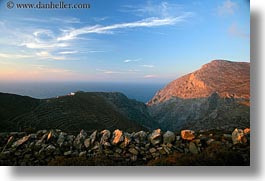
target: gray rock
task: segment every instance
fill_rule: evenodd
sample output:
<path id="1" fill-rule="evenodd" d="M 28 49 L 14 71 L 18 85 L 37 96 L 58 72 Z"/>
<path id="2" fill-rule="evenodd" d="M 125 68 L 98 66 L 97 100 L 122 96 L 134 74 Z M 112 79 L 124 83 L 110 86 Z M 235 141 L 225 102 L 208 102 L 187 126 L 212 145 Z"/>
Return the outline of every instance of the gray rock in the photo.
<path id="1" fill-rule="evenodd" d="M 227 140 L 232 140 L 232 135 L 230 134 L 223 134 L 223 138 Z"/>
<path id="2" fill-rule="evenodd" d="M 95 131 L 89 136 L 90 137 L 84 140 L 84 144 L 86 148 L 92 147 L 97 137 L 97 130 Z"/>
<path id="3" fill-rule="evenodd" d="M 140 132 L 135 133 L 133 137 L 135 138 L 133 139 L 137 142 L 135 143 L 146 143 L 147 137 L 147 133 L 143 131 L 138 131 Z"/>
<path id="4" fill-rule="evenodd" d="M 153 145 L 157 145 L 161 143 L 161 130 L 159 129 L 155 130 L 154 130 L 149 137 L 149 139 L 152 144 Z"/>
<path id="5" fill-rule="evenodd" d="M 38 132 L 36 133 L 38 137 L 42 136 L 48 132 L 47 130 L 38 130 L 40 131 L 36 131 Z"/>
<path id="6" fill-rule="evenodd" d="M 96 130 L 90 135 L 89 139 L 90 137 L 90 143 L 93 145 L 97 137 L 97 130 Z"/>
<path id="7" fill-rule="evenodd" d="M 61 147 L 63 144 L 65 140 L 65 137 L 67 134 L 63 132 L 60 132 L 57 142 L 57 144 Z"/>
<path id="8" fill-rule="evenodd" d="M 209 145 L 215 141 L 215 140 L 211 138 L 207 140 L 206 143 L 208 145 Z"/>
<path id="9" fill-rule="evenodd" d="M 87 152 L 85 151 L 79 153 L 79 157 L 85 157 Z"/>
<path id="10" fill-rule="evenodd" d="M 131 156 L 131 161 L 133 162 L 137 161 L 138 157 L 137 159 L 137 155 L 133 154 L 135 155 Z"/>
<path id="11" fill-rule="evenodd" d="M 123 144 L 123 148 L 127 147 L 130 143 L 132 140 L 132 138 L 130 134 L 125 132 L 124 135 L 124 142 L 121 144 Z"/>
<path id="12" fill-rule="evenodd" d="M 76 139 L 75 139 L 73 144 L 75 148 L 80 149 L 81 149 L 84 143 L 85 137 L 86 139 L 87 133 L 83 130 L 82 129 L 78 135 L 77 135 Z"/>
<path id="13" fill-rule="evenodd" d="M 70 150 L 65 152 L 64 151 L 64 156 L 68 156 L 72 154 L 72 151 Z"/>
<path id="14" fill-rule="evenodd" d="M 84 140 L 84 145 L 87 149 L 88 148 L 91 146 L 91 140 L 92 139 L 88 138 Z"/>
<path id="15" fill-rule="evenodd" d="M 55 146 L 51 145 L 47 146 L 49 147 L 46 147 L 45 151 L 48 153 L 51 153 L 55 151 L 56 150 Z"/>
<path id="16" fill-rule="evenodd" d="M 30 135 L 26 136 L 25 136 L 17 141 L 13 143 L 12 147 L 14 148 L 19 146 L 23 144 L 29 140 L 30 136 Z"/>
<path id="17" fill-rule="evenodd" d="M 198 150 L 195 144 L 196 143 L 190 142 L 189 145 L 189 151 L 193 154 L 198 154 Z"/>
<path id="18" fill-rule="evenodd" d="M 181 137 L 182 136 L 177 135 L 179 136 L 176 136 L 176 141 L 180 141 Z"/>
<path id="19" fill-rule="evenodd" d="M 130 148 L 128 151 L 133 154 L 136 155 L 140 154 L 139 153 L 138 150 L 137 150 L 134 148 Z"/>
<path id="20" fill-rule="evenodd" d="M 163 138 L 163 142 L 164 144 L 171 143 L 175 141 L 175 134 L 173 132 L 169 131 L 168 130 L 165 134 L 164 132 Z"/>
<path id="21" fill-rule="evenodd" d="M 149 151 L 151 153 L 155 153 L 157 150 L 154 148 L 150 148 Z"/>
<path id="22" fill-rule="evenodd" d="M 101 135 L 101 137 L 100 144 L 103 145 L 106 143 L 104 142 L 108 142 L 111 135 L 111 132 L 108 130 L 104 130 L 102 131 L 101 132 L 102 137 Z"/>

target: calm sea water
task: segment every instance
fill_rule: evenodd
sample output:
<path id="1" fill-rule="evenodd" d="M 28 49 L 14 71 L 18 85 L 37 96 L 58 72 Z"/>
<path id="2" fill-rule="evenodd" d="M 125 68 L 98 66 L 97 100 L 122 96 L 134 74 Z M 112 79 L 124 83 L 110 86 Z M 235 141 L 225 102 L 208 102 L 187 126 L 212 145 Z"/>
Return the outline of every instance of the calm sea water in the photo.
<path id="1" fill-rule="evenodd" d="M 81 91 L 90 92 L 119 92 L 124 93 L 128 98 L 135 99 L 142 102 L 148 102 L 154 95 L 157 91 L 163 88 L 166 85 L 162 83 L 150 83 L 146 84 L 142 83 L 91 83 L 93 82 L 87 83 L 82 82 L 74 83 L 5 83 L 0 83 L 0 92 L 17 94 L 22 95 L 30 96 L 36 98 L 48 98 L 65 95 L 71 92 Z"/>

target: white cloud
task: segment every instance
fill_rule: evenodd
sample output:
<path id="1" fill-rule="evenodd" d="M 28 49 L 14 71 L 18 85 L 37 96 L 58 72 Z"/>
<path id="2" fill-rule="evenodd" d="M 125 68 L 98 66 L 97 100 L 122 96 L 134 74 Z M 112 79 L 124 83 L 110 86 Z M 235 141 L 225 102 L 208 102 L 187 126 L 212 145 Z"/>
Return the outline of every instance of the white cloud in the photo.
<path id="1" fill-rule="evenodd" d="M 139 59 L 127 59 L 123 61 L 124 63 L 137 62 L 141 60 L 141 58 L 137 58 Z"/>
<path id="2" fill-rule="evenodd" d="M 89 26 L 77 29 L 73 29 L 68 31 L 62 36 L 57 38 L 58 41 L 63 41 L 75 39 L 80 35 L 87 34 L 108 34 L 113 33 L 112 30 L 121 29 L 133 28 L 142 27 L 156 27 L 160 26 L 173 25 L 179 22 L 184 21 L 187 16 L 188 15 L 183 15 L 181 16 L 173 17 L 159 18 L 155 17 L 149 18 L 134 22 L 126 23 L 115 24 L 107 26 L 96 25 L 94 26 Z"/>
<path id="3" fill-rule="evenodd" d="M 60 48 L 67 47 L 70 45 L 66 43 L 53 43 L 51 44 L 47 43 L 43 43 L 29 42 L 25 42 L 20 45 L 23 46 L 24 46 L 31 49 L 49 49 Z"/>
<path id="4" fill-rule="evenodd" d="M 59 60 L 63 60 L 67 59 L 63 56 L 57 56 L 53 55 L 46 51 L 40 51 L 42 52 L 38 52 L 37 51 L 36 56 L 42 59 L 48 59 Z"/>
<path id="5" fill-rule="evenodd" d="M 79 52 L 77 51 L 61 51 L 63 52 L 59 52 L 59 54 L 67 55 L 68 54 L 75 54 Z"/>
<path id="6" fill-rule="evenodd" d="M 230 1 L 232 0 L 227 0 L 225 1 L 224 1 L 222 5 L 217 8 L 217 11 L 218 15 L 222 16 L 226 15 L 230 15 L 235 13 L 235 11 L 238 7 L 237 3 Z"/>
<path id="7" fill-rule="evenodd" d="M 156 66 L 152 65 L 144 64 L 146 65 L 140 65 L 143 67 L 150 68 L 154 68 Z"/>
<path id="8" fill-rule="evenodd" d="M 157 76 L 153 74 L 148 74 L 150 75 L 145 75 L 144 78 L 156 78 Z"/>

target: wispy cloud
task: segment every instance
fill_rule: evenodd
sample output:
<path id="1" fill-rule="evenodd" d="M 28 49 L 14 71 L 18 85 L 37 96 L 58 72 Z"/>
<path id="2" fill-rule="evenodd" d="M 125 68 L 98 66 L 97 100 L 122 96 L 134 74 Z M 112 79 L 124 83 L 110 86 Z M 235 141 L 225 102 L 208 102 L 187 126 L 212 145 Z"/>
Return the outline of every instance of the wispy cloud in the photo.
<path id="1" fill-rule="evenodd" d="M 59 52 L 59 54 L 66 55 L 71 54 L 75 54 L 79 52 L 77 51 L 61 51 L 63 52 Z"/>
<path id="2" fill-rule="evenodd" d="M 65 33 L 66 34 L 62 36 L 57 38 L 58 41 L 65 41 L 75 39 L 80 35 L 87 34 L 109 34 L 113 33 L 114 30 L 121 29 L 125 29 L 141 27 L 156 27 L 170 25 L 174 25 L 177 23 L 184 21 L 187 17 L 187 15 L 180 15 L 182 16 L 173 17 L 169 17 L 163 18 L 153 17 L 145 19 L 138 21 L 127 23 L 122 23 L 105 26 L 99 25 L 91 26 L 87 26 L 82 28 L 69 30 L 69 31 Z"/>
<path id="3" fill-rule="evenodd" d="M 152 1 L 146 1 L 146 3 L 139 5 L 125 5 L 119 10 L 122 12 L 131 13 L 138 16 L 142 16 L 144 17 L 148 16 L 165 17 L 176 16 L 183 13 L 181 5 L 164 1 L 160 3 L 155 3 Z"/>
<path id="4" fill-rule="evenodd" d="M 227 1 L 224 1 L 222 5 L 218 6 L 217 11 L 218 15 L 222 16 L 234 14 L 236 9 L 238 8 L 238 7 L 237 3 L 234 2 L 230 0 L 225 0 Z"/>
<path id="5" fill-rule="evenodd" d="M 139 59 L 127 59 L 123 61 L 124 63 L 137 62 L 141 60 L 141 58 L 137 58 Z"/>
<path id="6" fill-rule="evenodd" d="M 11 59 L 16 59 L 29 58 L 34 57 L 32 55 L 20 54 L 16 54 L 4 53 L 0 53 L 0 57 L 2 58 Z"/>
<path id="7" fill-rule="evenodd" d="M 237 24 L 236 25 L 235 23 L 231 25 L 228 29 L 228 31 L 229 35 L 242 38 L 250 38 L 250 35 L 249 34 L 244 32 L 243 30 L 239 28 Z"/>
<path id="8" fill-rule="evenodd" d="M 39 71 L 43 73 L 73 73 L 73 71 L 67 69 L 55 68 L 51 68 L 44 65 L 31 65 L 34 69 Z"/>
<path id="9" fill-rule="evenodd" d="M 123 72 L 111 70 L 101 69 L 96 69 L 97 71 L 102 72 L 105 74 L 119 74 L 123 73 Z"/>
<path id="10" fill-rule="evenodd" d="M 145 64 L 140 66 L 148 68 L 154 68 L 156 66 L 153 65 Z"/>
<path id="11" fill-rule="evenodd" d="M 57 23 L 63 24 L 61 23 L 66 24 L 74 24 L 81 23 L 80 19 L 73 17 L 53 17 L 42 19 L 38 18 L 34 18 L 30 17 L 31 18 L 20 18 L 21 22 L 22 21 L 34 22 L 41 23 L 39 22 L 44 23 L 52 24 L 50 23 L 59 24 Z"/>
<path id="12" fill-rule="evenodd" d="M 144 78 L 157 78 L 157 75 L 151 74 L 147 74 L 149 75 L 145 75 Z"/>
<path id="13" fill-rule="evenodd" d="M 104 17 L 94 17 L 93 20 L 97 22 L 105 21 L 106 20 L 110 18 L 106 16 Z"/>
<path id="14" fill-rule="evenodd" d="M 140 72 L 140 70 L 136 69 L 122 70 L 117 70 L 103 69 L 98 68 L 97 70 L 96 68 L 96 71 L 101 72 L 105 74 L 136 74 Z"/>
<path id="15" fill-rule="evenodd" d="M 89 50 L 86 52 L 91 53 L 103 53 L 108 51 L 100 50 Z"/>
<path id="16" fill-rule="evenodd" d="M 53 55 L 50 53 L 46 51 L 40 51 L 42 52 L 38 52 L 37 51 L 36 56 L 42 59 L 46 59 L 59 60 L 63 60 L 67 59 L 63 56 L 57 56 Z"/>

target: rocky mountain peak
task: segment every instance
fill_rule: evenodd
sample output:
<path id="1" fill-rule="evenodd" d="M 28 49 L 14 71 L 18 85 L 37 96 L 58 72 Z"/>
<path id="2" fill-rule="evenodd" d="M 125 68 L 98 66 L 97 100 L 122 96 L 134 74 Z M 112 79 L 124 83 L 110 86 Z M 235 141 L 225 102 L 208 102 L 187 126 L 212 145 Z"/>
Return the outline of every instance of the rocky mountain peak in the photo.
<path id="1" fill-rule="evenodd" d="M 149 106 L 167 101 L 168 100 L 175 97 L 185 99 L 189 99 L 209 97 L 212 94 L 216 92 L 219 96 L 224 97 L 244 98 L 249 99 L 250 85 L 250 63 L 246 62 L 235 62 L 224 60 L 214 60 L 202 66 L 200 69 L 193 72 L 185 75 L 171 82 L 165 87 L 161 90 L 157 92 L 155 96 L 147 103 Z"/>

